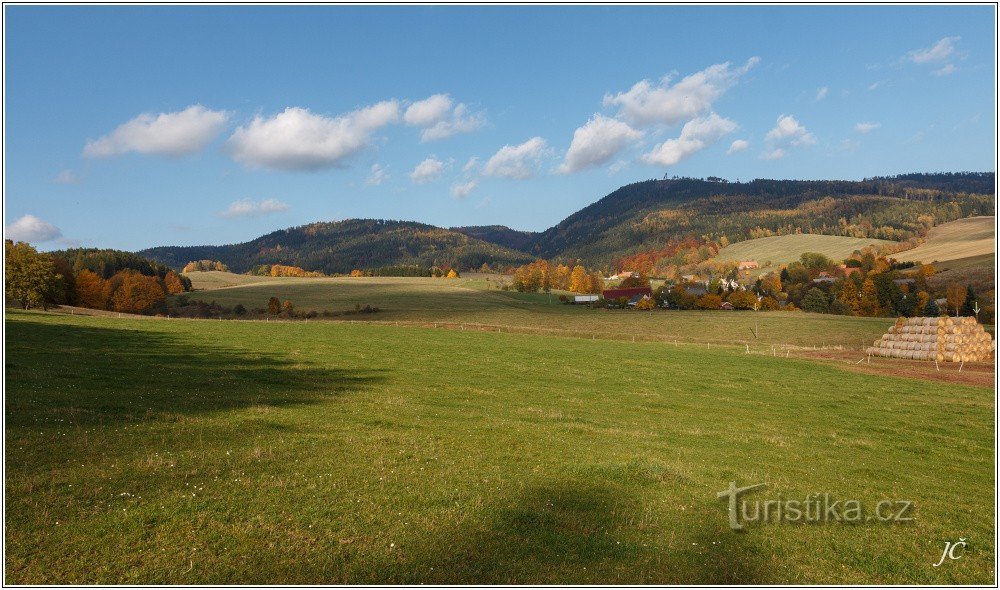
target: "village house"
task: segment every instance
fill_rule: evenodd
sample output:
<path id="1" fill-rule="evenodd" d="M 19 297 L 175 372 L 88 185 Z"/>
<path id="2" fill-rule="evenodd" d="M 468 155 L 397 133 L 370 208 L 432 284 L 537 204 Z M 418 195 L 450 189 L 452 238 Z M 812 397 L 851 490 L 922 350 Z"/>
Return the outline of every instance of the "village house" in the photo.
<path id="1" fill-rule="evenodd" d="M 576 295 L 573 302 L 574 304 L 589 303 L 593 303 L 599 300 L 599 295 Z"/>
<path id="2" fill-rule="evenodd" d="M 837 278 L 830 274 L 826 272 L 821 272 L 818 277 L 812 280 L 813 283 L 832 283 L 836 282 Z"/>
<path id="3" fill-rule="evenodd" d="M 750 270 L 759 268 L 759 263 L 755 260 L 747 260 L 738 262 L 738 269 L 741 271 L 746 270 Z"/>
<path id="4" fill-rule="evenodd" d="M 856 273 L 860 273 L 861 269 L 857 267 L 848 267 L 845 263 L 838 266 L 843 272 L 845 277 L 849 277 Z"/>

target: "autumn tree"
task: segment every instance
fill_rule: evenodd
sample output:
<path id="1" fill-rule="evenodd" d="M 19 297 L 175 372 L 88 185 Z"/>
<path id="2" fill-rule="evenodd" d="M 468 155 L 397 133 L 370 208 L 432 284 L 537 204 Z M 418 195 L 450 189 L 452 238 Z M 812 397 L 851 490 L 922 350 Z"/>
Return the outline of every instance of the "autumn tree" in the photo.
<path id="1" fill-rule="evenodd" d="M 587 274 L 585 269 L 582 265 L 577 265 L 573 268 L 569 289 L 570 291 L 578 293 L 583 293 L 587 292 Z"/>
<path id="2" fill-rule="evenodd" d="M 948 310 L 953 310 L 956 316 L 960 314 L 961 309 L 967 298 L 967 290 L 957 283 L 953 283 L 948 284 L 946 291 L 946 295 Z"/>
<path id="3" fill-rule="evenodd" d="M 748 310 L 754 309 L 758 304 L 757 296 L 748 291 L 738 290 L 732 293 L 728 296 L 727 300 L 735 309 Z"/>
<path id="4" fill-rule="evenodd" d="M 182 294 L 185 290 L 184 285 L 179 276 L 171 269 L 163 278 L 163 283 L 167 293 L 171 295 Z"/>
<path id="5" fill-rule="evenodd" d="M 850 278 L 846 278 L 843 282 L 836 298 L 840 302 L 853 313 L 858 313 L 860 308 L 860 300 L 856 284 Z"/>
<path id="6" fill-rule="evenodd" d="M 458 278 L 459 278 L 459 275 L 454 268 L 453 268 L 448 271 L 446 279 L 447 278 L 451 279 Z"/>
<path id="7" fill-rule="evenodd" d="M 294 314 L 294 308 L 293 303 L 289 300 L 287 300 L 282 303 L 282 310 L 287 316 L 292 317 Z"/>
<path id="8" fill-rule="evenodd" d="M 647 311 L 655 309 L 656 305 L 654 299 L 650 297 L 644 297 L 637 302 L 635 306 L 635 310 Z"/>
<path id="9" fill-rule="evenodd" d="M 271 315 L 278 315 L 281 310 L 281 304 L 280 300 L 276 297 L 270 297 L 268 301 L 268 313 Z"/>
<path id="10" fill-rule="evenodd" d="M 117 312 L 138 313 L 146 311 L 165 298 L 166 292 L 157 277 L 146 276 L 134 271 L 127 270 L 118 272 L 115 277 L 120 276 L 120 281 L 116 281 L 117 287 L 111 295 L 112 308 Z"/>
<path id="11" fill-rule="evenodd" d="M 859 304 L 859 313 L 864 316 L 875 317 L 882 315 L 883 311 L 880 303 L 875 285 L 872 279 L 866 279 L 862 285 L 861 294 Z"/>
<path id="12" fill-rule="evenodd" d="M 56 295 L 60 279 L 56 272 L 52 259 L 48 255 L 39 253 L 26 242 L 13 242 L 8 239 L 5 243 L 5 291 L 8 296 L 17 300 L 24 309 L 39 306 L 46 308 Z"/>
<path id="13" fill-rule="evenodd" d="M 87 269 L 83 269 L 76 274 L 75 283 L 76 302 L 79 306 L 95 309 L 105 309 L 107 306 L 107 300 L 104 293 L 105 289 L 104 280 L 94 272 Z"/>
<path id="14" fill-rule="evenodd" d="M 695 302 L 694 307 L 700 310 L 718 310 L 722 304 L 722 298 L 718 295 L 709 293 L 698 298 Z"/>
<path id="15" fill-rule="evenodd" d="M 929 293 L 925 291 L 919 291 L 916 295 L 916 313 L 919 314 L 925 313 L 925 309 L 926 309 L 931 297 Z"/>

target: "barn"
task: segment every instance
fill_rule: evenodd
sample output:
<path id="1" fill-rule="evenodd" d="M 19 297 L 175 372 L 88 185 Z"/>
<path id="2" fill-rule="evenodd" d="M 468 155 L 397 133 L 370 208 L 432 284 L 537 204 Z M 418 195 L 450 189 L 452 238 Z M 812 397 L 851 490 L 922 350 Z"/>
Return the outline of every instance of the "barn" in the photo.
<path id="1" fill-rule="evenodd" d="M 605 300 L 612 301 L 623 297 L 630 301 L 637 301 L 644 296 L 651 297 L 652 295 L 652 291 L 650 287 L 637 287 L 635 288 L 630 288 L 610 289 L 604 290 L 602 294 Z"/>

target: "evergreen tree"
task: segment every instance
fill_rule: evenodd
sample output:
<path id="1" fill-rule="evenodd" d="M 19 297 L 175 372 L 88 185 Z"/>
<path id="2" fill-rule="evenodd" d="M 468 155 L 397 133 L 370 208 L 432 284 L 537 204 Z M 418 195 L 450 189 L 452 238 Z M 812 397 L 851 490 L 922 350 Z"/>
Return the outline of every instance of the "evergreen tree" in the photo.
<path id="1" fill-rule="evenodd" d="M 925 307 L 923 312 L 926 317 L 938 317 L 941 313 L 939 309 L 935 299 L 930 298 L 927 303 Z"/>
<path id="2" fill-rule="evenodd" d="M 826 313 L 829 308 L 829 300 L 825 292 L 821 289 L 817 287 L 812 287 L 807 293 L 803 300 L 803 310 L 816 313 Z"/>
<path id="3" fill-rule="evenodd" d="M 967 289 L 965 302 L 962 306 L 960 315 L 970 317 L 976 317 L 977 315 L 976 310 L 975 310 L 977 298 L 972 286 L 968 284 Z"/>

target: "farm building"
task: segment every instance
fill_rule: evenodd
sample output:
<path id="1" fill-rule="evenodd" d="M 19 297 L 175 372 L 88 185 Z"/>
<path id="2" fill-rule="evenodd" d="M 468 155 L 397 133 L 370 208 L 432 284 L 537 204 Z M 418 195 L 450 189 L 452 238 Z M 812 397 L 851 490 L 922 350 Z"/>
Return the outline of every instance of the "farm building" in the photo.
<path id="1" fill-rule="evenodd" d="M 576 304 L 585 303 L 591 303 L 596 302 L 600 299 L 598 295 L 576 295 L 573 302 Z"/>
<path id="2" fill-rule="evenodd" d="M 738 265 L 738 269 L 742 271 L 743 270 L 750 270 L 759 268 L 759 263 L 755 260 L 747 260 L 743 261 L 740 261 Z"/>
<path id="3" fill-rule="evenodd" d="M 845 277 L 849 277 L 856 273 L 860 273 L 861 269 L 857 267 L 849 267 L 845 264 L 840 264 L 840 268 L 843 272 Z"/>
<path id="4" fill-rule="evenodd" d="M 652 297 L 652 291 L 650 287 L 635 287 L 637 288 L 613 289 L 608 289 L 603 291 L 603 296 L 605 300 L 615 300 L 623 297 L 629 300 L 630 304 L 632 304 L 633 298 L 637 303 L 643 296 Z"/>

